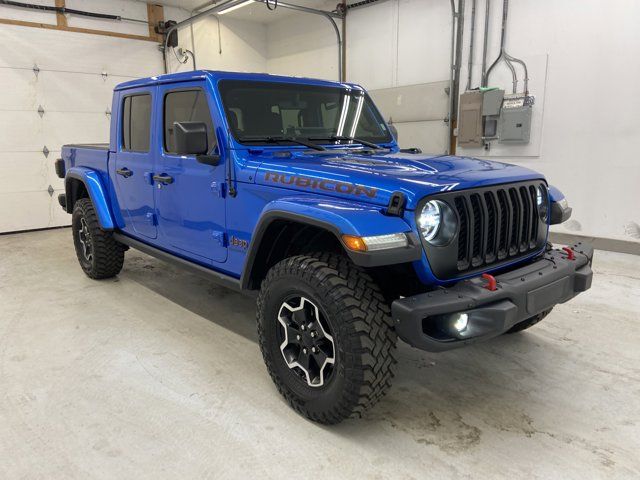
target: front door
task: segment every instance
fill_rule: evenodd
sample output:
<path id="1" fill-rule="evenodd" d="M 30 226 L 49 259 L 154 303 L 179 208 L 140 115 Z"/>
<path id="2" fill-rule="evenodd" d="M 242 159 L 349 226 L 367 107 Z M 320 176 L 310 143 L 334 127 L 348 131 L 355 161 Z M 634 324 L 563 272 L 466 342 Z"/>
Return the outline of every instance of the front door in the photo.
<path id="1" fill-rule="evenodd" d="M 123 230 L 134 235 L 155 239 L 157 235 L 157 224 L 155 216 L 154 191 L 152 180 L 152 175 L 154 163 L 154 155 L 151 151 L 151 124 L 153 100 L 152 91 L 143 89 L 133 91 L 122 96 L 120 103 L 121 117 L 118 146 L 110 174 L 114 179 L 120 211 L 124 221 L 124 226 Z"/>
<path id="2" fill-rule="evenodd" d="M 212 118 L 213 103 L 204 88 L 204 82 L 190 82 L 181 85 L 178 89 L 170 85 L 159 87 L 158 100 L 162 102 L 162 115 L 155 116 L 161 124 L 155 127 L 157 132 L 162 132 L 162 143 L 156 163 L 156 176 L 166 180 L 156 183 L 156 214 L 158 218 L 162 246 L 190 259 L 206 264 L 213 264 L 226 261 L 227 255 L 225 226 L 224 171 L 224 159 L 217 167 L 199 163 L 194 156 L 176 154 L 173 122 L 194 121 L 203 122 L 207 125 L 209 153 L 219 152 L 214 125 L 221 120 Z"/>

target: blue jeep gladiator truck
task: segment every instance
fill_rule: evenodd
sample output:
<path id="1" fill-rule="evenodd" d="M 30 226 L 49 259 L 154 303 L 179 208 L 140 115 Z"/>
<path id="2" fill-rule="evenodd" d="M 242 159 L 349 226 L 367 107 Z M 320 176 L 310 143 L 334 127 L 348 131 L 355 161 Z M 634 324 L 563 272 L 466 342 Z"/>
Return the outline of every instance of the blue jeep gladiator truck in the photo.
<path id="1" fill-rule="evenodd" d="M 114 88 L 109 145 L 65 145 L 55 171 L 66 181 L 60 204 L 72 217 L 73 242 L 81 268 L 92 279 L 110 278 L 121 272 L 126 249 L 133 248 L 189 269 L 227 287 L 256 295 L 259 341 L 266 366 L 278 390 L 298 412 L 320 423 L 333 423 L 361 414 L 386 394 L 393 375 L 397 337 L 415 347 L 435 353 L 529 328 L 547 315 L 553 307 L 590 288 L 592 248 L 581 243 L 555 250 L 547 241 L 549 225 L 565 221 L 572 212 L 560 191 L 548 185 L 543 175 L 516 165 L 463 157 L 422 155 L 417 149 L 400 150 L 394 134 L 362 87 L 353 84 L 256 74 L 196 71 L 129 81 Z"/>

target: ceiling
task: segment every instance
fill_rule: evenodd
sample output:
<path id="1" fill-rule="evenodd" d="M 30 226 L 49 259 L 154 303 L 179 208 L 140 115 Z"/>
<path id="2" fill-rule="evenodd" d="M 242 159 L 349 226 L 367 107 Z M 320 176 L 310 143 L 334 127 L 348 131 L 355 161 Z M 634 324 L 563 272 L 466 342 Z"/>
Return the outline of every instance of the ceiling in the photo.
<path id="1" fill-rule="evenodd" d="M 265 4 L 256 2 L 256 3 L 239 8 L 228 13 L 223 14 L 222 17 L 253 21 L 261 23 L 272 23 L 285 17 L 295 15 L 300 13 L 293 10 L 280 7 L 273 11 L 268 10 Z M 334 9 L 339 0 L 288 0 L 287 3 L 328 11 Z M 206 0 L 161 0 L 154 2 L 163 5 L 182 8 L 190 11 L 207 3 Z M 220 3 L 224 0 L 219 0 L 216 2 L 210 2 L 212 6 L 215 3 Z"/>

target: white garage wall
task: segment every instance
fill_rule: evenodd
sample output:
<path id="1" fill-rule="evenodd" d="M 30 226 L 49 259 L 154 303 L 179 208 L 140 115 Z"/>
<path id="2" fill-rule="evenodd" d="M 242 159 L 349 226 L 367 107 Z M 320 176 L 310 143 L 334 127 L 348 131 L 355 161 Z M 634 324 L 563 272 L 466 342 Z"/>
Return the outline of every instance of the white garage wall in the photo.
<path id="1" fill-rule="evenodd" d="M 267 24 L 267 69 L 269 73 L 275 74 L 338 80 L 338 46 L 334 28 L 328 20 L 315 14 L 301 13 L 295 13 L 285 16 L 280 20 Z M 325 1 L 319 0 L 313 8 L 330 11 L 336 7 L 336 0 Z M 336 20 L 338 27 L 341 32 L 341 20 Z"/>
<path id="2" fill-rule="evenodd" d="M 54 164 L 63 143 L 108 143 L 111 101 L 112 89 L 118 83 L 135 78 L 163 73 L 161 56 L 156 44 L 152 42 L 18 26 L 2 25 L 0 29 L 0 42 L 3 46 L 0 57 L 0 166 L 6 174 L 0 177 L 0 232 L 51 227 L 70 224 L 70 217 L 61 210 L 56 197 L 63 190 L 63 182 L 55 175 Z M 84 0 L 67 0 L 67 7 L 116 14 L 132 18 L 146 19 L 146 4 L 139 2 L 119 0 L 107 2 Z M 122 23 L 69 16 L 68 21 L 70 26 L 117 31 L 124 33 L 148 35 L 146 24 Z M 55 14 L 0 6 L 0 17 L 56 24 Z M 165 18 L 184 17 L 187 13 L 177 9 L 166 8 Z M 32 71 L 35 64 L 41 69 L 37 75 Z M 48 157 L 41 153 L 45 145 L 49 151 Z M 43 106 L 44 114 L 38 115 L 38 107 Z M 48 190 L 50 185 L 53 190 L 51 195 Z M 49 5 L 54 2 L 39 2 Z"/>
<path id="3" fill-rule="evenodd" d="M 640 139 L 640 124 L 634 119 L 640 109 L 640 99 L 628 81 L 640 75 L 640 29 L 637 25 L 640 14 L 640 2 L 629 0 L 606 2 L 599 0 L 568 0 L 563 2 L 510 0 L 507 51 L 529 62 L 532 92 L 537 95 L 532 144 L 526 147 L 496 148 L 488 158 L 520 164 L 542 172 L 566 194 L 574 209 L 573 220 L 553 229 L 557 231 L 640 242 L 640 198 L 637 186 L 640 182 L 640 165 L 635 157 L 636 144 Z M 374 90 L 418 84 L 432 84 L 449 79 L 451 11 L 448 0 L 387 0 L 372 5 L 350 10 L 347 23 L 347 79 Z M 308 37 L 296 32 L 288 44 L 283 21 L 282 28 L 267 30 L 270 40 L 268 66 L 279 72 L 333 78 L 333 58 L 319 46 L 318 36 L 325 28 L 320 21 L 304 25 Z M 430 122 L 421 126 L 414 123 L 409 134 L 412 140 L 421 135 L 425 140 L 421 147 L 426 151 L 439 151 L 439 136 L 433 133 L 443 125 Z M 495 58 L 499 44 L 502 1 L 493 1 L 491 11 L 490 62 Z M 478 84 L 480 72 L 484 0 L 478 0 L 474 84 Z M 509 88 L 511 79 L 502 66 L 490 82 Z M 465 49 L 462 63 L 466 66 L 471 0 L 467 0 Z M 458 153 L 481 155 L 486 152 L 461 150 Z M 463 67 L 461 88 L 466 86 L 466 73 Z"/>
<path id="4" fill-rule="evenodd" d="M 267 72 L 267 27 L 262 23 L 231 18 L 223 15 L 219 17 L 213 16 L 208 16 L 193 23 L 193 34 L 195 41 L 195 50 L 198 69 L 204 69 L 249 72 Z M 192 50 L 194 46 L 191 38 L 191 28 L 187 26 L 179 29 L 179 46 Z M 193 65 L 190 59 L 185 65 L 180 65 L 175 59 L 173 53 L 169 51 L 170 67 L 170 72 L 191 70 Z"/>
<path id="5" fill-rule="evenodd" d="M 547 84 L 543 91 L 538 87 L 531 93 L 541 95 L 536 100 L 538 112 L 544 107 L 540 130 L 532 133 L 540 138 L 539 152 L 531 156 L 498 158 L 543 172 L 551 183 L 561 188 L 574 208 L 573 218 L 555 230 L 563 232 L 640 242 L 640 194 L 637 186 L 640 182 L 640 166 L 635 153 L 640 136 L 640 125 L 636 119 L 640 100 L 627 80 L 640 76 L 640 30 L 637 25 L 640 14 L 640 2 L 629 0 L 610 2 L 586 0 L 531 2 L 523 0 L 510 0 L 507 47 L 510 54 L 523 57 L 535 68 L 530 77 L 539 85 Z M 490 63 L 498 53 L 502 2 L 492 2 L 491 18 Z M 502 65 L 494 80 L 503 80 L 502 85 L 510 87 L 510 78 Z M 477 43 L 475 79 L 480 79 L 481 41 Z M 536 67 L 542 56 L 547 62 L 547 68 Z M 484 13 L 484 1 L 479 1 L 479 10 Z M 464 65 L 468 62 L 465 49 Z"/>

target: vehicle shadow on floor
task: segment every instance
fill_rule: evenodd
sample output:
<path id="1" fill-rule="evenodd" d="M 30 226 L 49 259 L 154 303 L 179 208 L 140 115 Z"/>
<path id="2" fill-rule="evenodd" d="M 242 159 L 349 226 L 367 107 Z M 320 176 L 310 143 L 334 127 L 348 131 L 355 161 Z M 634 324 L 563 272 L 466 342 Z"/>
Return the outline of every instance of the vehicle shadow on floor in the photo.
<path id="1" fill-rule="evenodd" d="M 452 452 L 471 448 L 481 440 L 483 423 L 502 431 L 518 432 L 529 437 L 537 432 L 532 419 L 527 412 L 528 396 L 532 391 L 545 388 L 545 372 L 554 369 L 552 360 L 558 347 L 536 336 L 525 333 L 500 337 L 483 344 L 437 354 L 420 351 L 400 342 L 396 377 L 387 396 L 362 419 L 347 421 L 337 426 L 327 427 L 333 434 L 349 436 L 364 442 L 374 434 L 373 430 L 406 434 L 418 444 L 435 445 L 445 451 Z M 127 277 L 184 308 L 226 329 L 257 343 L 255 323 L 255 299 L 216 285 L 212 282 L 137 252 L 132 252 L 126 256 L 125 268 Z"/>
<path id="2" fill-rule="evenodd" d="M 235 292 L 227 288 L 218 285 L 210 280 L 188 272 L 162 261 L 138 252 L 131 251 L 127 252 L 124 270 L 128 278 L 147 288 L 178 305 L 222 327 L 257 343 L 257 332 L 255 322 L 255 298 Z"/>

